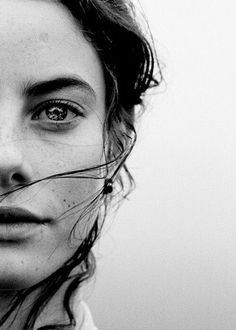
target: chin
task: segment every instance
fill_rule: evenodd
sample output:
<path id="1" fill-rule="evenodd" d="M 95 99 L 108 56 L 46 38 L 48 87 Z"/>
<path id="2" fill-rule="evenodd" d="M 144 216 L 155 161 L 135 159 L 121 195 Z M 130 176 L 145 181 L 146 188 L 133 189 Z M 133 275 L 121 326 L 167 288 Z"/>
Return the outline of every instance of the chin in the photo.
<path id="1" fill-rule="evenodd" d="M 43 280 L 47 275 L 40 273 L 39 268 L 34 263 L 32 259 L 20 255 L 13 252 L 13 253 L 8 251 L 7 255 L 3 253 L 0 248 L 0 290 L 16 290 L 25 289 L 30 287 Z"/>

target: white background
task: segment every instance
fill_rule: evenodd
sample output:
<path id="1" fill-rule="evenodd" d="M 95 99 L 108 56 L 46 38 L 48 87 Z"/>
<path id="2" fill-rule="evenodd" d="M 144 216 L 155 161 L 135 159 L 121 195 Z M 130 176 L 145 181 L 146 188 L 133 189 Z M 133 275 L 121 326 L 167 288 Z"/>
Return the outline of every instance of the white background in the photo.
<path id="1" fill-rule="evenodd" d="M 129 164 L 137 183 L 137 189 L 119 211 L 115 219 L 108 219 L 106 230 L 96 249 L 98 264 L 98 272 L 88 300 L 96 324 L 100 330 L 231 330 L 236 329 L 236 95 L 236 1 L 202 0 L 142 0 L 142 5 L 149 20 L 156 44 L 159 59 L 167 65 L 163 72 L 167 86 L 156 92 L 156 96 L 150 103 L 139 130 L 139 139 Z"/>

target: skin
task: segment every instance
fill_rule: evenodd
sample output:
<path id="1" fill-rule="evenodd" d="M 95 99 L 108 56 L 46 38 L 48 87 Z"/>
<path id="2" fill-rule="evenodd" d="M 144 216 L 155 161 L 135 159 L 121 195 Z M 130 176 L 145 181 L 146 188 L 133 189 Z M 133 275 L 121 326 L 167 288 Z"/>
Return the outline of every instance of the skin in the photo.
<path id="1" fill-rule="evenodd" d="M 61 5 L 53 1 L 11 0 L 0 0 L 0 194 L 6 193 L 16 185 L 27 183 L 55 174 L 100 164 L 103 159 L 103 148 L 102 127 L 105 111 L 105 86 L 102 66 L 94 47 L 84 37 L 67 10 Z M 80 204 L 102 187 L 103 180 L 79 179 L 60 179 L 43 181 L 19 192 L 13 193 L 1 200 L 0 206 L 16 206 L 28 210 L 42 218 L 49 218 L 53 220 L 15 241 L 7 242 L 0 238 L 0 309 L 7 305 L 8 297 L 19 289 L 31 286 L 46 277 L 59 267 L 73 254 L 80 243 L 80 239 L 68 244 L 68 238 L 80 212 L 79 208 L 62 216 L 74 206 Z M 36 96 L 25 96 L 23 89 L 41 81 L 50 80 L 60 76 L 73 76 L 85 82 L 90 88 L 67 87 L 60 90 Z M 60 126 L 47 115 L 44 102 L 55 99 L 63 99 L 77 105 L 81 115 L 69 111 L 63 122 L 70 122 L 70 126 Z M 76 228 L 76 236 L 82 240 L 94 221 L 94 215 L 81 220 Z M 21 314 L 21 320 L 17 319 L 15 325 L 10 329 L 20 329 L 24 318 Z M 36 108 L 44 103 L 38 115 Z"/>

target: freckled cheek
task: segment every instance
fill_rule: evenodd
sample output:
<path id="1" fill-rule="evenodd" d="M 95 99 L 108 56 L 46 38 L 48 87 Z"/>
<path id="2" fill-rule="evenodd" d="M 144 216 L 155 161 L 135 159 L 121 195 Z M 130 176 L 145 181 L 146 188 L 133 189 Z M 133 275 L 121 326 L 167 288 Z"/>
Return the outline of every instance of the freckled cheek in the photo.
<path id="1" fill-rule="evenodd" d="M 64 205 L 69 208 L 76 204 L 85 200 L 98 191 L 103 185 L 102 172 L 100 166 L 104 161 L 103 152 L 103 148 L 93 148 L 88 146 L 85 148 L 78 148 L 76 153 L 74 150 L 70 154 L 65 153 L 64 161 L 55 161 L 57 165 L 51 166 L 51 169 L 54 168 L 54 173 L 62 173 L 66 172 L 75 171 L 75 173 L 69 175 L 75 176 L 72 178 L 67 178 L 56 180 L 54 180 L 55 186 L 55 192 L 59 192 L 60 196 L 64 196 L 63 201 Z"/>
<path id="2" fill-rule="evenodd" d="M 34 198 L 29 200 L 29 204 L 35 204 L 35 194 L 39 202 L 36 206 L 39 214 L 55 218 L 65 218 L 71 215 L 71 219 L 77 219 L 82 209 L 86 207 L 94 198 L 100 194 L 103 188 L 104 180 L 101 175 L 101 169 L 95 170 L 91 170 L 92 167 L 101 165 L 104 161 L 102 139 L 99 141 L 92 141 L 88 142 L 86 146 L 77 145 L 72 147 L 73 141 L 69 141 L 65 148 L 62 144 L 57 142 L 47 143 L 39 143 L 32 148 L 29 157 L 31 158 L 33 171 L 33 180 L 41 179 L 51 175 L 73 171 L 79 171 L 73 174 L 77 178 L 66 178 L 54 179 L 43 181 L 34 185 L 22 194 L 22 201 L 28 200 L 28 197 L 34 196 Z M 89 169 L 80 173 L 80 169 Z M 85 175 L 88 178 L 80 178 Z"/>
<path id="3" fill-rule="evenodd" d="M 55 222 L 55 229 L 57 233 L 57 240 L 64 241 L 66 245 L 66 243 L 70 237 L 75 237 L 77 241 L 74 243 L 78 244 L 80 240 L 83 240 L 88 234 L 93 225 L 97 215 L 98 214 L 99 204 L 95 204 L 90 211 L 91 212 L 86 212 L 87 207 L 90 205 L 95 195 L 100 193 L 101 184 L 95 180 L 87 179 L 75 179 L 73 180 L 69 180 L 67 184 L 61 185 L 57 189 L 57 201 L 54 200 L 55 204 L 59 206 L 61 211 L 57 212 L 58 216 Z M 74 234 L 75 235 L 71 236 L 71 232 L 72 228 L 74 230 Z"/>
<path id="4" fill-rule="evenodd" d="M 68 182 L 61 182 L 59 186 L 57 188 L 58 196 L 63 203 L 64 207 L 68 208 L 69 209 L 79 203 L 84 203 L 89 202 L 96 193 L 99 193 L 103 185 L 103 180 L 101 179 L 87 179 L 76 178 L 72 179 L 64 179 Z"/>
<path id="5" fill-rule="evenodd" d="M 51 180 L 50 184 L 47 188 L 47 192 L 45 190 L 45 195 L 51 196 L 49 205 L 48 203 L 49 212 L 52 216 L 59 220 L 67 219 L 69 216 L 71 219 L 71 221 L 76 220 L 88 206 L 96 197 L 101 195 L 101 192 L 103 188 L 103 179 L 89 179 L 74 178 L 72 179 Z M 51 191 L 48 195 L 47 193 L 50 190 Z"/>
<path id="6" fill-rule="evenodd" d="M 100 165 L 104 162 L 104 157 L 103 142 L 101 138 L 96 140 L 88 141 L 84 143 L 78 139 L 61 143 L 52 141 L 44 145 L 40 144 L 31 149 L 29 154 L 29 147 L 27 153 L 28 151 L 29 160 L 36 175 L 36 179 L 39 177 L 43 177 L 60 173 L 84 169 Z"/>

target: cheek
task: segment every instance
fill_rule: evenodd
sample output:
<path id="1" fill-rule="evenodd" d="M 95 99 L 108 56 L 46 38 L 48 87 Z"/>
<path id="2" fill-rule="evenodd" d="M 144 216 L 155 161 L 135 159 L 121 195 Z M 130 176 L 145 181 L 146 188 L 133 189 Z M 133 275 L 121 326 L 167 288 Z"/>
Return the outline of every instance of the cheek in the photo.
<path id="1" fill-rule="evenodd" d="M 80 144 L 77 142 L 71 143 L 62 143 L 51 141 L 44 144 L 40 143 L 32 148 L 29 146 L 26 152 L 31 166 L 34 173 L 34 179 L 44 178 L 53 175 L 79 170 L 90 169 L 93 167 L 101 165 L 104 160 L 104 154 L 103 145 L 102 141 L 92 142 L 85 145 Z"/>
<path id="2" fill-rule="evenodd" d="M 96 148 L 91 146 L 69 148 L 64 154 L 63 159 L 56 157 L 52 161 L 53 165 L 47 167 L 51 169 L 51 173 L 60 175 L 57 178 L 50 180 L 48 187 L 51 196 L 55 201 L 59 201 L 60 204 L 65 211 L 69 210 L 72 208 L 76 209 L 77 206 L 88 203 L 101 189 L 104 183 L 102 169 L 98 167 L 104 162 L 103 151 L 102 145 Z M 55 159 L 57 159 L 56 165 L 55 164 Z"/>
<path id="3" fill-rule="evenodd" d="M 42 164 L 39 158 L 36 167 L 40 173 L 40 177 L 47 177 L 51 175 L 59 175 L 48 182 L 43 190 L 48 199 L 56 211 L 56 215 L 61 216 L 65 211 L 67 215 L 71 213 L 82 212 L 82 209 L 87 205 L 92 202 L 93 198 L 101 191 L 104 183 L 104 169 L 98 167 L 104 163 L 104 157 L 103 142 L 100 135 L 99 138 L 91 139 L 91 141 L 86 140 L 86 144 L 81 142 L 81 140 L 75 144 L 76 139 L 74 141 L 74 146 L 71 140 L 66 146 L 61 143 L 55 142 L 48 143 L 46 148 L 43 150 L 45 162 Z"/>
<path id="4" fill-rule="evenodd" d="M 94 179 L 88 178 L 83 179 L 79 177 L 79 174 L 77 174 L 78 178 L 68 179 L 69 178 L 64 179 L 52 180 L 48 186 L 51 197 L 51 201 L 54 200 L 53 203 L 57 205 L 57 215 L 60 219 L 67 216 L 71 214 L 79 214 L 89 205 L 90 205 L 97 196 L 100 195 L 103 188 L 104 180 L 99 178 L 99 173 L 95 174 L 93 170 L 93 175 Z"/>

